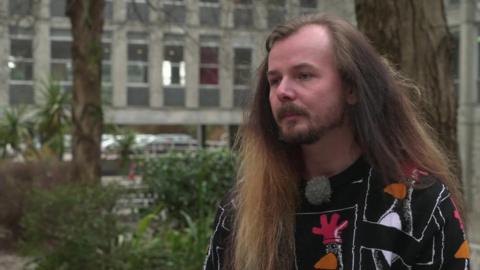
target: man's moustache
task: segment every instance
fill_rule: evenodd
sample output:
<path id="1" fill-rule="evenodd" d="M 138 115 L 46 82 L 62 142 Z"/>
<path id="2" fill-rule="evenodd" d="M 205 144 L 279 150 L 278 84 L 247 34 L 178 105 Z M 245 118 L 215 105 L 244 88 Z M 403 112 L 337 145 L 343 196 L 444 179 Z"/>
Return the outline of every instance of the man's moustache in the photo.
<path id="1" fill-rule="evenodd" d="M 279 120 L 280 120 L 289 115 L 296 114 L 294 115 L 298 115 L 307 116 L 308 114 L 305 110 L 291 103 L 290 103 L 283 105 L 277 112 L 277 116 Z"/>

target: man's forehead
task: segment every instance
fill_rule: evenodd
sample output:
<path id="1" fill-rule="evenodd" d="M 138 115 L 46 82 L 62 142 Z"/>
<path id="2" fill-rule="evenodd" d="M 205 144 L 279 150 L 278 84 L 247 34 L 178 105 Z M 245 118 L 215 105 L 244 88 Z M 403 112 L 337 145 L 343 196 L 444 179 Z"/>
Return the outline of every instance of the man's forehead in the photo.
<path id="1" fill-rule="evenodd" d="M 274 70 L 279 66 L 300 67 L 315 66 L 317 62 L 321 59 L 325 60 L 325 57 L 332 59 L 333 53 L 331 45 L 330 38 L 328 31 L 324 26 L 318 25 L 308 25 L 303 27 L 289 36 L 274 43 L 268 55 L 268 71 Z"/>
<path id="2" fill-rule="evenodd" d="M 295 70 L 299 70 L 312 68 L 315 67 L 315 64 L 307 61 L 303 62 L 301 62 L 297 64 L 295 64 L 289 67 L 289 69 Z M 269 68 L 267 72 L 267 76 L 270 76 L 275 75 L 280 72 L 278 70 Z"/>
<path id="3" fill-rule="evenodd" d="M 274 42 L 271 48 L 270 52 L 276 48 L 283 46 L 288 46 L 292 44 L 296 47 L 300 44 L 310 44 L 314 46 L 329 47 L 331 43 L 330 40 L 330 34 L 328 28 L 322 25 L 314 24 L 310 24 L 303 26 L 294 32 L 289 35 Z"/>

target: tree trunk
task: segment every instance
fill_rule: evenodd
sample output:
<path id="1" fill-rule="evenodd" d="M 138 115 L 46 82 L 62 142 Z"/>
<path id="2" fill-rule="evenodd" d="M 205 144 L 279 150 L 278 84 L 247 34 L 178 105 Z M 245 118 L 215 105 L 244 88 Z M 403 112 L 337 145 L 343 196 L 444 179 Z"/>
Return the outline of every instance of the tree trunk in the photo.
<path id="1" fill-rule="evenodd" d="M 73 166 L 74 179 L 81 181 L 94 181 L 100 179 L 100 170 L 101 152 L 100 147 L 103 122 L 103 114 L 101 104 L 101 69 L 102 51 L 101 36 L 104 22 L 103 11 L 105 3 L 104 0 L 67 0 L 67 15 L 70 19 L 73 38 L 72 47 L 73 73 L 73 90 L 72 117 L 73 125 L 72 144 Z"/>
<path id="2" fill-rule="evenodd" d="M 439 140 L 451 158 L 458 162 L 454 165 L 460 177 L 456 128 L 457 124 L 457 102 L 453 87 L 451 55 L 453 46 L 451 34 L 448 30 L 443 0 L 355 0 L 355 8 L 358 26 L 361 31 L 366 34 L 378 51 L 388 59 L 405 75 L 416 82 L 421 88 L 421 97 L 415 101 L 422 112 L 425 119 L 435 132 Z"/>

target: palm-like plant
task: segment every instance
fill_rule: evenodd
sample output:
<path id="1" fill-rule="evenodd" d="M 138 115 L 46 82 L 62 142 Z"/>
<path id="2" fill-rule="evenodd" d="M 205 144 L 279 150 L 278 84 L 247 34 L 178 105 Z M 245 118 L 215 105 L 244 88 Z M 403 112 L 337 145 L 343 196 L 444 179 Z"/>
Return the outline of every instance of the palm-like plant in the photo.
<path id="1" fill-rule="evenodd" d="M 21 155 L 22 157 L 25 150 L 34 150 L 32 133 L 33 125 L 31 119 L 26 113 L 25 107 L 11 107 L 4 110 L 3 116 L 0 120 L 0 145 L 1 157 L 5 158 L 10 155 L 15 156 Z"/>
<path id="2" fill-rule="evenodd" d="M 70 121 L 70 104 L 71 96 L 69 92 L 64 91 L 62 87 L 55 80 L 51 79 L 48 82 L 43 84 L 43 89 L 41 89 L 43 103 L 39 105 L 36 117 L 37 119 L 37 124 L 36 128 L 43 150 L 49 151 L 54 153 L 61 159 L 64 152 L 64 140 L 65 134 L 69 131 L 71 122 Z"/>
<path id="3" fill-rule="evenodd" d="M 125 169 L 128 164 L 129 164 L 131 160 L 131 156 L 134 152 L 135 139 L 136 137 L 134 132 L 128 129 L 121 129 L 119 132 L 120 134 L 115 135 L 115 145 L 116 151 L 119 156 L 120 160 L 120 168 Z"/>

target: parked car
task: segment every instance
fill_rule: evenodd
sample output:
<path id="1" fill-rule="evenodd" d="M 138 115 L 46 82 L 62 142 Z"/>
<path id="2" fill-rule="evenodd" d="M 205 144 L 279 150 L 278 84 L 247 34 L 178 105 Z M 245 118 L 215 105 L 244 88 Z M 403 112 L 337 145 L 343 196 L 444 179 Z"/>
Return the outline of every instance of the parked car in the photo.
<path id="1" fill-rule="evenodd" d="M 169 150 L 190 150 L 198 148 L 198 141 L 187 134 L 172 134 L 160 134 L 154 135 L 156 138 L 145 146 L 145 151 L 151 153 L 161 153 L 165 152 Z"/>

